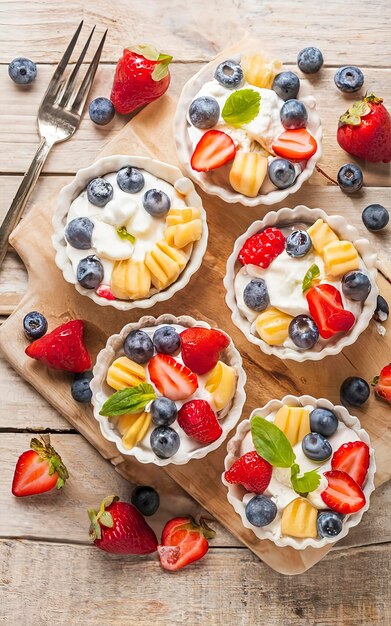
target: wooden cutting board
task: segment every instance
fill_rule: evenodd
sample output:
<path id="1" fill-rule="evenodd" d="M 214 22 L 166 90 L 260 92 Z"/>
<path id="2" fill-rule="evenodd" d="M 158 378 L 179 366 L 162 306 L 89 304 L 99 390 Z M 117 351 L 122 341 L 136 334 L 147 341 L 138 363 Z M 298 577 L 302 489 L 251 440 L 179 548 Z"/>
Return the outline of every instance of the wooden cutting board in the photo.
<path id="1" fill-rule="evenodd" d="M 166 494 L 172 490 L 171 478 L 178 483 L 267 564 L 281 573 L 296 574 L 304 572 L 323 557 L 330 548 L 296 551 L 291 548 L 278 548 L 267 540 L 259 541 L 252 532 L 243 528 L 240 520 L 226 500 L 226 491 L 220 480 L 226 444 L 200 461 L 194 461 L 186 465 L 162 468 L 142 465 L 131 459 L 122 457 L 113 444 L 104 440 L 90 408 L 72 401 L 68 375 L 50 370 L 25 356 L 26 341 L 22 331 L 22 319 L 27 312 L 36 309 L 42 311 L 48 319 L 50 330 L 71 318 L 83 318 L 86 324 L 86 341 L 93 358 L 104 345 L 109 335 L 118 332 L 126 323 L 137 320 L 145 311 L 120 312 L 108 307 L 98 307 L 89 299 L 78 294 L 72 285 L 67 284 L 54 263 L 54 252 L 51 245 L 51 219 L 57 195 L 48 198 L 44 205 L 34 206 L 13 233 L 10 241 L 25 263 L 29 278 L 27 293 L 15 311 L 0 329 L 0 346 L 9 362 L 28 381 L 94 445 L 104 458 L 108 459 L 124 477 L 133 482 L 161 486 Z M 266 211 L 261 207 L 250 209 L 237 205 L 226 205 L 217 198 L 203 195 L 210 232 L 209 243 L 202 267 L 183 291 L 148 311 L 153 314 L 171 313 L 175 315 L 187 314 L 213 322 L 228 332 L 241 352 L 248 378 L 246 387 L 247 399 L 243 417 L 272 398 L 280 398 L 287 393 L 326 397 L 338 403 L 340 382 L 349 375 L 360 375 L 370 381 L 390 359 L 390 339 L 379 335 L 373 322 L 356 343 L 341 354 L 321 361 L 299 364 L 266 356 L 255 346 L 249 343 L 231 321 L 229 311 L 224 301 L 223 279 L 226 260 L 231 252 L 235 239 L 244 232 L 253 220 L 262 217 Z M 176 154 L 171 128 L 175 102 L 167 95 L 140 112 L 106 147 L 101 156 L 112 154 L 149 155 L 176 164 Z M 378 486 L 391 477 L 391 425 L 389 407 L 372 397 L 364 409 L 355 411 L 370 434 L 376 453 Z M 319 201 L 320 191 L 316 186 L 317 205 L 333 213 L 343 212 L 343 196 L 338 188 L 324 188 L 324 204 Z M 311 185 L 306 183 L 302 190 L 286 201 L 284 205 L 306 204 L 313 207 Z M 391 302 L 391 285 L 380 275 L 379 284 L 382 294 Z"/>

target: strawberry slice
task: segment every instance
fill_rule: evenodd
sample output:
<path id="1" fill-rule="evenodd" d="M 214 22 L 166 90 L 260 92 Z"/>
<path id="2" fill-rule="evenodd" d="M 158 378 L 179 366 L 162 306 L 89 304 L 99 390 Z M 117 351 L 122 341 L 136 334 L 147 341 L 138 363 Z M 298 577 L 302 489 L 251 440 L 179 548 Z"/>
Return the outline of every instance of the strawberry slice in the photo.
<path id="1" fill-rule="evenodd" d="M 267 488 L 270 482 L 272 474 L 272 467 L 270 463 L 258 455 L 256 451 L 252 451 L 245 454 L 238 459 L 224 475 L 226 481 L 231 484 L 240 484 L 244 486 L 247 491 L 257 494 L 262 494 Z"/>
<path id="2" fill-rule="evenodd" d="M 307 160 L 317 151 L 317 143 L 315 139 L 305 128 L 299 129 L 287 130 L 280 135 L 273 144 L 272 148 L 276 155 L 289 160 Z"/>
<path id="3" fill-rule="evenodd" d="M 100 285 L 96 290 L 97 295 L 110 301 L 117 300 L 111 291 L 109 286 L 105 285 Z"/>
<path id="4" fill-rule="evenodd" d="M 212 369 L 218 363 L 220 352 L 229 346 L 230 340 L 225 334 L 220 331 L 213 329 L 208 329 L 197 327 L 193 327 L 185 330 L 180 333 L 181 345 L 181 354 L 184 364 L 194 372 L 200 375 L 204 374 Z"/>
<path id="5" fill-rule="evenodd" d="M 161 565 L 164 569 L 174 571 L 178 570 L 189 564 L 202 558 L 207 552 L 209 547 L 208 540 L 215 536 L 215 532 L 207 526 L 205 522 L 201 519 L 199 525 L 190 517 L 179 517 L 171 520 L 166 524 L 162 532 L 161 545 L 157 546 Z"/>
<path id="6" fill-rule="evenodd" d="M 328 486 L 321 494 L 321 498 L 328 507 L 337 512 L 345 515 L 359 511 L 366 504 L 366 499 L 364 494 L 360 487 L 353 478 L 343 471 L 335 470 L 324 472 L 324 475 L 328 481 Z"/>
<path id="7" fill-rule="evenodd" d="M 220 167 L 234 158 L 236 151 L 235 145 L 230 136 L 223 132 L 218 130 L 208 130 L 201 138 L 194 150 L 190 163 L 193 170 L 203 172 L 207 172 Z"/>
<path id="8" fill-rule="evenodd" d="M 174 357 L 164 354 L 159 353 L 150 359 L 148 366 L 149 377 L 151 381 L 162 395 L 173 400 L 182 400 L 187 398 L 195 392 L 198 387 L 198 383 L 197 376 L 187 367 L 178 362 Z"/>
<path id="9" fill-rule="evenodd" d="M 334 453 L 331 462 L 331 466 L 333 470 L 339 470 L 346 473 L 362 488 L 369 466 L 370 456 L 369 447 L 362 441 L 353 441 L 341 445 Z"/>
<path id="10" fill-rule="evenodd" d="M 179 425 L 188 436 L 201 443 L 208 444 L 212 443 L 220 437 L 222 433 L 222 429 L 216 415 L 207 401 L 200 399 L 194 399 L 184 404 L 179 411 L 177 419 Z"/>
<path id="11" fill-rule="evenodd" d="M 326 284 L 314 285 L 306 292 L 306 297 L 310 313 L 319 329 L 320 335 L 324 338 L 329 338 L 338 332 L 348 331 L 355 324 L 355 317 L 353 313 L 344 309 L 340 292 L 332 285 Z"/>
<path id="12" fill-rule="evenodd" d="M 379 376 L 375 377 L 372 383 L 373 384 L 376 396 L 390 403 L 391 403 L 391 363 L 384 367 L 381 371 Z"/>
<path id="13" fill-rule="evenodd" d="M 72 320 L 61 325 L 51 332 L 33 342 L 26 348 L 25 353 L 31 358 L 42 361 L 52 368 L 77 373 L 81 373 L 91 369 L 91 360 L 83 340 L 84 324 L 82 320 Z"/>
<path id="14" fill-rule="evenodd" d="M 36 438 L 32 439 L 30 445 L 31 449 L 26 451 L 21 454 L 17 462 L 14 474 L 12 486 L 12 492 L 14 496 L 19 497 L 30 496 L 40 494 L 51 490 L 55 488 L 60 489 L 64 484 L 69 475 L 67 470 L 61 458 L 50 444 L 50 438 L 47 436 L 42 436 L 41 441 Z"/>

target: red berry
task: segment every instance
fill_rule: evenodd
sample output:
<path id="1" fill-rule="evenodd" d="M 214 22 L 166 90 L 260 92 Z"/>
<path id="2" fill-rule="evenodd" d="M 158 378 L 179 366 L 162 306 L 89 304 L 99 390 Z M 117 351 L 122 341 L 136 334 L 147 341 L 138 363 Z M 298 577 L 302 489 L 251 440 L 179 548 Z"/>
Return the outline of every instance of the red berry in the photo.
<path id="1" fill-rule="evenodd" d="M 376 396 L 390 403 L 391 403 L 391 363 L 384 367 L 381 371 L 379 376 L 374 379 L 373 383 Z"/>
<path id="2" fill-rule="evenodd" d="M 333 285 L 325 283 L 311 287 L 306 293 L 306 297 L 310 314 L 318 327 L 320 335 L 324 338 L 329 338 L 338 332 L 348 331 L 355 324 L 355 317 L 353 313 L 343 308 L 342 298 L 340 292 Z"/>
<path id="3" fill-rule="evenodd" d="M 272 465 L 256 453 L 256 450 L 245 454 L 238 459 L 224 475 L 227 482 L 233 484 L 240 484 L 244 486 L 247 491 L 254 493 L 258 495 L 264 493 L 270 482 L 272 474 Z"/>
<path id="4" fill-rule="evenodd" d="M 203 134 L 195 148 L 191 160 L 191 167 L 196 171 L 207 172 L 220 167 L 234 158 L 236 151 L 235 145 L 231 137 L 222 131 L 216 130 L 210 130 Z"/>
<path id="5" fill-rule="evenodd" d="M 356 512 L 360 510 L 365 505 L 366 501 L 365 496 L 360 487 L 351 476 L 343 471 L 335 470 L 324 472 L 324 476 L 327 478 L 328 486 L 321 494 L 321 498 L 329 508 L 344 515 Z"/>
<path id="6" fill-rule="evenodd" d="M 207 401 L 200 399 L 194 399 L 184 404 L 179 411 L 177 419 L 179 425 L 188 436 L 203 444 L 210 444 L 219 438 L 222 433 L 222 429 L 216 415 Z"/>
<path id="7" fill-rule="evenodd" d="M 353 441 L 341 445 L 334 453 L 331 462 L 331 466 L 333 470 L 339 470 L 348 474 L 361 488 L 363 484 L 369 467 L 370 457 L 369 447 L 362 441 Z"/>
<path id="8" fill-rule="evenodd" d="M 198 526 L 191 517 L 186 517 L 182 518 L 175 518 L 169 521 L 165 526 L 162 533 L 161 545 L 158 546 L 158 550 L 161 564 L 163 568 L 171 571 L 175 571 L 185 566 L 202 558 L 208 550 L 209 546 L 207 539 L 213 538 L 215 534 L 201 519 Z"/>
<path id="9" fill-rule="evenodd" d="M 252 236 L 246 241 L 241 250 L 238 257 L 240 262 L 244 265 L 249 264 L 257 265 L 265 269 L 271 264 L 273 260 L 281 254 L 285 248 L 285 238 L 282 232 L 277 228 L 268 228 L 263 231 Z"/>
<path id="10" fill-rule="evenodd" d="M 187 398 L 195 392 L 198 386 L 197 376 L 187 367 L 183 365 L 173 357 L 169 355 L 159 353 L 150 359 L 148 366 L 148 370 L 151 381 L 162 395 L 173 400 L 182 400 Z"/>
<path id="11" fill-rule="evenodd" d="M 31 358 L 45 362 L 50 368 L 63 370 L 78 373 L 91 369 L 91 360 L 83 340 L 84 324 L 82 320 L 71 320 L 33 342 L 26 348 L 25 353 Z"/>
<path id="12" fill-rule="evenodd" d="M 12 491 L 13 495 L 18 497 L 36 495 L 49 491 L 55 488 L 60 489 L 64 484 L 68 476 L 68 472 L 59 455 L 50 444 L 50 440 L 48 436 L 42 436 L 41 441 L 36 438 L 32 439 L 30 445 L 31 449 L 22 453 L 18 459 L 15 470 L 12 486 Z"/>
<path id="13" fill-rule="evenodd" d="M 181 345 L 181 354 L 184 364 L 197 374 L 201 375 L 211 370 L 218 362 L 220 353 L 223 349 L 227 348 L 230 342 L 228 336 L 217 330 L 197 327 L 193 327 L 185 330 L 180 333 Z"/>

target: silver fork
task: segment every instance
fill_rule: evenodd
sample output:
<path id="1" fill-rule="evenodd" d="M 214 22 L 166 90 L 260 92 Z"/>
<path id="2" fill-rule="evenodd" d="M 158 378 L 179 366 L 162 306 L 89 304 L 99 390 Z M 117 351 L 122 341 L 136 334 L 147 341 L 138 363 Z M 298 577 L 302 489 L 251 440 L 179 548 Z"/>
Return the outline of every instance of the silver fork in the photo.
<path id="1" fill-rule="evenodd" d="M 74 67 L 68 78 L 63 77 L 83 25 L 83 20 L 79 25 L 55 71 L 40 105 L 37 118 L 38 128 L 41 141 L 31 164 L 24 177 L 0 228 L 0 268 L 6 255 L 9 236 L 21 218 L 25 206 L 38 178 L 48 154 L 54 144 L 65 141 L 72 137 L 79 126 L 84 106 L 95 76 L 106 37 L 107 29 L 103 35 L 101 41 L 79 87 L 74 86 L 96 27 L 94 26 Z"/>

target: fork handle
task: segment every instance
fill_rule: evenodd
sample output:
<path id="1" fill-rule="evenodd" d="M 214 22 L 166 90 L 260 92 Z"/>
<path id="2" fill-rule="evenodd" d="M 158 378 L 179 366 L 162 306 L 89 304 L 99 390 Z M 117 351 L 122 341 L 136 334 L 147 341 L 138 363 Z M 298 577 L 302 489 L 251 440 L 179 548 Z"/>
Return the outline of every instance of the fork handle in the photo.
<path id="1" fill-rule="evenodd" d="M 35 155 L 29 168 L 25 174 L 8 211 L 0 227 L 0 267 L 1 267 L 8 248 L 8 240 L 11 233 L 16 226 L 20 219 L 28 199 L 33 189 L 41 171 L 47 156 L 54 143 L 49 143 L 43 138 L 42 138 Z"/>

